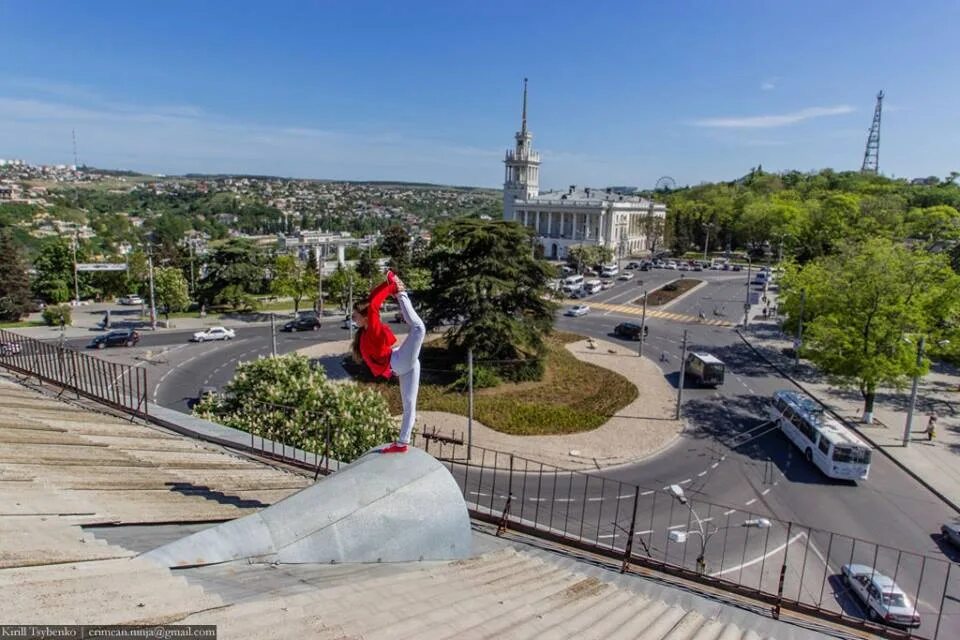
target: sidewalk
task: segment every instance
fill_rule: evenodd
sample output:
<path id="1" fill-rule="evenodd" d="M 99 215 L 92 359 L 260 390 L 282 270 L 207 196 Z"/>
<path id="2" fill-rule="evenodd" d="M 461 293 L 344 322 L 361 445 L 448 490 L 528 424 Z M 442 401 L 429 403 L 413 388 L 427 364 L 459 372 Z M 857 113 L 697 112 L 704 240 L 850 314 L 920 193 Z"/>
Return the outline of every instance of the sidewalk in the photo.
<path id="1" fill-rule="evenodd" d="M 201 318 L 198 314 L 187 317 L 175 317 L 166 322 L 162 314 L 158 314 L 156 332 L 194 332 L 213 326 L 222 326 L 235 328 L 270 326 L 270 312 L 253 312 L 246 314 L 212 316 Z M 63 335 L 64 339 L 91 338 L 105 331 L 100 325 L 104 317 L 103 311 L 91 310 L 83 306 L 72 309 L 73 323 L 64 328 Z M 154 333 L 148 321 L 141 320 L 138 308 L 117 310 L 112 307 L 111 320 L 111 329 L 132 328 L 142 333 Z M 31 338 L 43 340 L 55 340 L 61 337 L 60 326 L 44 326 L 14 327 L 6 330 Z M 326 309 L 323 318 L 324 322 L 340 322 L 344 312 Z M 274 311 L 278 328 L 293 317 L 292 308 L 290 312 Z M 42 322 L 41 313 L 33 313 L 25 320 Z"/>
<path id="2" fill-rule="evenodd" d="M 900 390 L 883 388 L 878 392 L 874 409 L 874 424 L 867 425 L 862 422 L 863 401 L 859 391 L 841 389 L 826 382 L 811 363 L 801 360 L 799 367 L 794 367 L 794 359 L 784 354 L 783 349 L 792 347 L 792 336 L 784 336 L 775 320 L 763 318 L 758 307 L 752 314 L 748 329 L 740 335 L 758 354 L 808 393 L 828 406 L 841 416 L 867 441 L 956 510 L 960 511 L 960 415 L 960 373 L 948 365 L 935 362 L 930 373 L 921 380 L 919 384 L 909 443 L 904 447 L 903 437 L 910 397 L 910 387 Z M 936 439 L 930 443 L 925 434 L 927 421 L 931 412 L 938 416 Z"/>
<path id="3" fill-rule="evenodd" d="M 565 469 L 588 470 L 629 463 L 652 456 L 664 450 L 676 441 L 684 427 L 682 421 L 673 420 L 676 392 L 666 381 L 660 369 L 647 358 L 639 358 L 633 348 L 600 340 L 594 340 L 594 349 L 584 340 L 566 346 L 579 359 L 616 371 L 638 386 L 638 397 L 597 429 L 575 434 L 551 436 L 518 436 L 501 433 L 473 420 L 473 445 L 480 448 L 473 451 L 473 462 L 480 463 L 483 447 Z M 312 345 L 297 352 L 322 361 L 331 380 L 349 378 L 338 361 L 349 349 L 349 340 Z M 419 432 L 436 429 L 439 434 L 467 434 L 467 417 L 461 415 L 432 411 L 418 411 L 415 429 Z M 489 453 L 483 463 L 489 466 L 495 463 Z M 500 456 L 496 464 L 508 464 L 507 456 Z"/>

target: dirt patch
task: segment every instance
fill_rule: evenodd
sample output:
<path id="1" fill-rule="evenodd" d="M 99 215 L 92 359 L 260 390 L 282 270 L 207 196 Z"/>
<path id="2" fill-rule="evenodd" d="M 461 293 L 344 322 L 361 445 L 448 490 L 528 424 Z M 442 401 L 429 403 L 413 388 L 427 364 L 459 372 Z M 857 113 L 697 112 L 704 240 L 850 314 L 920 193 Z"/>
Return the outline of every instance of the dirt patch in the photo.
<path id="1" fill-rule="evenodd" d="M 647 306 L 661 306 L 666 304 L 681 296 L 688 291 L 694 288 L 704 281 L 692 278 L 680 278 L 664 285 L 660 288 L 648 294 L 647 301 Z M 643 304 L 643 298 L 641 297 L 633 301 L 633 304 Z"/>

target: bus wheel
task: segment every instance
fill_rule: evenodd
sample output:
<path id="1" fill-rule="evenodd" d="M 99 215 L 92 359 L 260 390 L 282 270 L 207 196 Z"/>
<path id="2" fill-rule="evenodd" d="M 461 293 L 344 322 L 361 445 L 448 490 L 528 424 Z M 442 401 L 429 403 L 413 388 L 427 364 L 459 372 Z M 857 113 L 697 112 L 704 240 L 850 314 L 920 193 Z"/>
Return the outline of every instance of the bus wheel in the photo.
<path id="1" fill-rule="evenodd" d="M 812 450 L 808 447 L 805 452 L 805 457 L 808 462 L 812 462 Z"/>

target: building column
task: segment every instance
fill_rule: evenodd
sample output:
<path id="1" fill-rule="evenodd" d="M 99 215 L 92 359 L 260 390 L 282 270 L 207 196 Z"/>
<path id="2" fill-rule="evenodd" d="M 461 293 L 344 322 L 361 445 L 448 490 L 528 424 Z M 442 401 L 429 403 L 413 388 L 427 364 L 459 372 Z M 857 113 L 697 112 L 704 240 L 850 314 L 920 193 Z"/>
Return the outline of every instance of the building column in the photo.
<path id="1" fill-rule="evenodd" d="M 553 238 L 553 223 L 555 212 L 548 212 L 547 229 L 547 236 Z"/>
<path id="2" fill-rule="evenodd" d="M 536 237 L 540 237 L 541 233 L 540 232 L 540 211 L 538 210 L 535 215 L 535 225 Z"/>

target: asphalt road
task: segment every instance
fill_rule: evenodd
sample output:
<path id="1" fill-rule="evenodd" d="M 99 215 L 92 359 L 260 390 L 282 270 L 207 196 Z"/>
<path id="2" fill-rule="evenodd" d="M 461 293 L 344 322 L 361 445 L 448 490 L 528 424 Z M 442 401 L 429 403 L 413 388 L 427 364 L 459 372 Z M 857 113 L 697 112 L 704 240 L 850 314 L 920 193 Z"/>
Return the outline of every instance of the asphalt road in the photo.
<path id="1" fill-rule="evenodd" d="M 702 519 L 709 538 L 705 551 L 708 572 L 774 590 L 785 554 L 788 558 L 785 594 L 798 593 L 855 617 L 865 614 L 836 577 L 842 564 L 852 561 L 881 565 L 910 594 L 920 591 L 920 614 L 940 609 L 942 579 L 939 566 L 924 566 L 912 556 L 901 556 L 860 543 L 821 532 L 834 532 L 917 554 L 956 560 L 953 550 L 941 546 L 934 532 L 958 515 L 878 452 L 873 457 L 869 481 L 857 484 L 827 480 L 776 430 L 765 425 L 764 408 L 773 391 L 794 386 L 753 354 L 729 324 L 741 322 L 747 289 L 745 272 L 687 272 L 682 275 L 707 282 L 668 308 L 669 314 L 648 307 L 649 336 L 644 352 L 662 367 L 667 382 L 678 385 L 682 335 L 686 330 L 689 350 L 709 351 L 727 364 L 726 381 L 717 389 L 684 388 L 683 415 L 689 427 L 677 443 L 655 458 L 583 476 L 538 480 L 539 494 L 523 482 L 519 502 L 524 517 L 548 518 L 556 527 L 578 527 L 582 536 L 620 548 L 625 544 L 633 496 L 618 487 L 617 482 L 640 486 L 644 492 L 639 511 L 647 521 L 637 528 L 639 543 L 675 561 L 693 562 L 701 546 L 695 517 Z M 237 363 L 271 353 L 270 326 L 237 328 L 237 339 L 222 343 L 189 344 L 190 332 L 146 334 L 135 349 L 107 349 L 99 355 L 124 362 L 137 357 L 149 370 L 151 401 L 186 412 L 201 385 L 223 386 L 231 378 Z M 622 321 L 639 322 L 641 292 L 679 277 L 678 271 L 646 271 L 582 301 L 593 306 L 589 315 L 573 318 L 558 315 L 556 328 L 614 341 L 613 326 Z M 320 331 L 277 335 L 277 353 L 285 353 L 315 342 L 344 339 L 348 332 L 332 317 Z M 495 481 L 465 478 L 479 505 L 502 510 L 507 490 L 499 475 Z M 648 493 L 675 483 L 683 487 L 695 511 L 678 504 L 664 504 L 664 493 Z M 945 619 L 940 637 L 960 637 L 960 615 Z M 766 530 L 743 528 L 742 523 L 758 517 L 769 517 L 776 525 Z M 947 605 L 960 596 L 960 572 L 953 572 Z M 676 529 L 690 533 L 685 544 L 670 543 L 668 532 Z M 787 529 L 792 521 L 821 531 Z M 928 633 L 932 617 L 926 614 L 921 632 Z M 89 340 L 70 341 L 71 346 L 83 347 Z M 696 321 L 702 311 L 709 322 Z"/>

